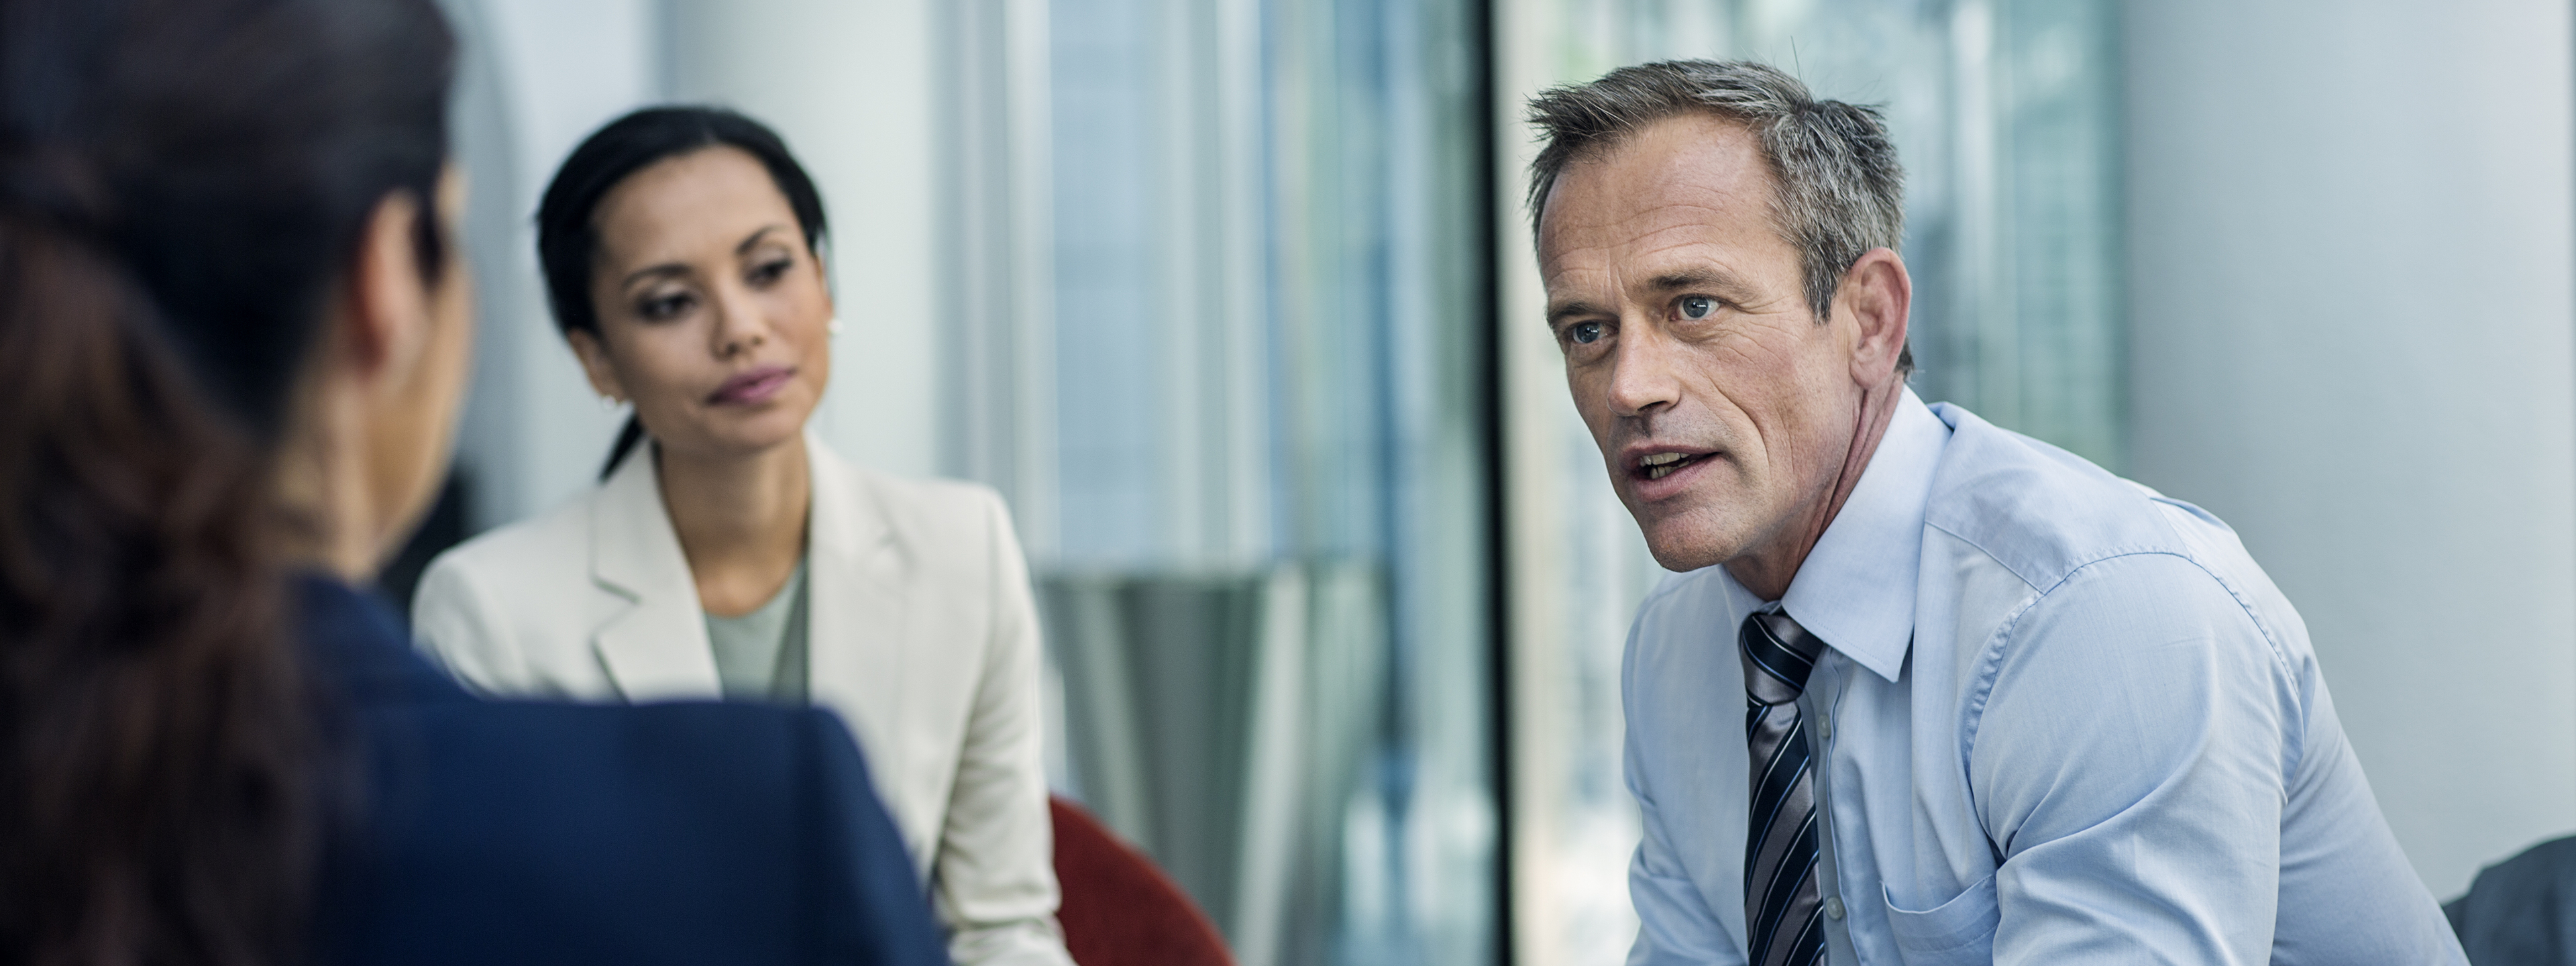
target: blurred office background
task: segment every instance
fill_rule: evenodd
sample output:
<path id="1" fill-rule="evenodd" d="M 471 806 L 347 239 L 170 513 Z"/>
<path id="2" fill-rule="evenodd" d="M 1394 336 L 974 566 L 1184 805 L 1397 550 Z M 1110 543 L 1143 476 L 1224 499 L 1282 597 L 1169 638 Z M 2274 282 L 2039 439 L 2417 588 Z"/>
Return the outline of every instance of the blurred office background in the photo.
<path id="1" fill-rule="evenodd" d="M 634 106 L 667 99 L 727 102 L 775 124 L 821 181 L 836 231 L 829 257 L 845 332 L 818 428 L 844 455 L 890 472 L 980 479 L 1009 498 L 1032 559 L 1050 641 L 1054 781 L 1167 866 L 1250 964 L 1618 963 L 1635 929 L 1623 875 L 1638 830 L 1619 775 L 1618 657 L 1630 609 L 1658 577 L 1565 396 L 1519 205 L 1527 94 L 1644 59 L 1755 56 L 1795 71 L 1823 95 L 1884 104 L 1908 166 L 1918 391 L 2067 447 L 2228 519 L 2305 615 L 2353 742 L 2417 871 L 2439 897 L 2459 894 L 2477 867 L 2576 823 L 2576 53 L 2567 6 L 2528 0 L 2156 0 L 448 0 L 469 41 L 458 123 L 485 319 L 455 487 L 426 540 L 448 540 L 536 513 L 587 486 L 622 415 L 596 403 L 544 313 L 528 215 L 554 166 L 591 128 Z"/>

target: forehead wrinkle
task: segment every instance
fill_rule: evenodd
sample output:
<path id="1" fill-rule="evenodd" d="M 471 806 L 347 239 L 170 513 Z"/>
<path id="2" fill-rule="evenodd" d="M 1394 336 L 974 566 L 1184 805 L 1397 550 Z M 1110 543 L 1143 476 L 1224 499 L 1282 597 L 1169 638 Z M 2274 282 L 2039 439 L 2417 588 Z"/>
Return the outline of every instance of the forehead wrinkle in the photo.
<path id="1" fill-rule="evenodd" d="M 1590 201 L 1589 207 L 1625 209 L 1568 227 L 1606 228 L 1663 213 L 1673 213 L 1679 221 L 1732 229 L 1749 212 L 1764 230 L 1785 241 L 1791 240 L 1781 217 L 1778 181 L 1748 128 L 1724 119 L 1685 116 L 1665 119 L 1631 135 L 1590 161 L 1568 165 L 1551 188 L 1546 217 L 1552 223 L 1571 201 Z M 1692 137 L 1671 128 L 1704 125 L 1703 136 Z M 1711 153 L 1721 156 L 1719 163 L 1709 164 Z"/>
<path id="2" fill-rule="evenodd" d="M 1541 261 L 1563 258 L 1565 254 L 1588 250 L 1653 244 L 1658 236 L 1676 232 L 1691 232 L 1708 240 L 1737 235 L 1742 231 L 1740 205 L 1710 201 L 1657 198 L 1617 214 L 1561 224 L 1551 215 L 1550 228 L 1541 238 Z M 1763 230 L 1777 237 L 1770 224 L 1773 220 L 1766 208 L 1761 217 Z M 1718 191 L 1732 201 L 1734 195 Z"/>
<path id="3" fill-rule="evenodd" d="M 1624 226 L 1663 215 L 1682 223 L 1713 224 L 1728 220 L 1738 211 L 1750 205 L 1768 214 L 1768 198 L 1747 198 L 1744 192 L 1685 182 L 1649 184 L 1614 193 L 1601 201 L 1626 202 L 1614 211 L 1582 219 L 1585 208 L 1572 202 L 1591 199 L 1570 199 L 1548 217 L 1549 235 L 1572 231 L 1614 231 Z M 1594 204 L 1591 209 L 1613 208 L 1612 204 Z M 1575 220 L 1568 224 L 1559 214 Z"/>
<path id="4" fill-rule="evenodd" d="M 1601 152 L 1567 165 L 1550 185 L 1539 239 L 1540 257 L 1553 321 L 1569 304 L 1615 311 L 1603 298 L 1620 303 L 1655 300 L 1669 288 L 1657 282 L 1675 276 L 1716 274 L 1732 291 L 1711 292 L 1748 307 L 1773 302 L 1751 284 L 1754 277 L 1726 256 L 1747 257 L 1775 242 L 1795 247 L 1781 230 L 1773 175 L 1747 131 L 1740 128 L 1719 137 L 1674 138 L 1673 125 L 1690 121 L 1678 118 L 1649 126 Z M 1718 164 L 1709 164 L 1711 152 L 1724 156 Z"/>
<path id="5" fill-rule="evenodd" d="M 1695 229 L 1707 226 L 1686 224 L 1655 230 L 1645 237 L 1614 244 L 1595 244 L 1570 248 L 1552 261 L 1554 269 L 1544 280 L 1551 293 L 1563 293 L 1549 299 L 1549 318 L 1573 313 L 1576 304 L 1606 312 L 1615 310 L 1609 305 L 1601 305 L 1604 295 L 1614 302 L 1637 303 L 1659 302 L 1662 295 L 1686 286 L 1705 285 L 1712 293 L 1741 304 L 1758 301 L 1758 291 L 1729 256 L 1729 249 Z M 1576 259 L 1575 255 L 1603 253 L 1591 260 Z M 1670 237 L 1683 232 L 1687 237 Z"/>
<path id="6" fill-rule="evenodd" d="M 1755 276 L 1735 262 L 1775 246 L 1788 246 L 1787 240 L 1771 229 L 1767 212 L 1759 225 L 1745 225 L 1742 212 L 1691 201 L 1654 204 L 1598 224 L 1575 226 L 1592 232 L 1569 231 L 1575 238 L 1561 240 L 1552 260 L 1560 264 L 1581 255 L 1629 269 L 1657 261 L 1699 272 L 1698 266 L 1711 266 L 1742 288 Z M 1671 269 L 1643 271 L 1648 278 L 1676 274 Z M 1691 254 L 1676 254 L 1686 249 L 1701 249 Z"/>
<path id="7" fill-rule="evenodd" d="M 1615 314 L 1619 300 L 1617 284 L 1600 284 L 1615 274 L 1610 270 L 1594 268 L 1567 268 L 1550 275 L 1543 281 L 1549 296 L 1545 304 L 1544 318 L 1551 326 L 1559 319 L 1570 315 L 1601 314 Z M 1588 276 L 1602 276 L 1606 278 L 1592 278 Z M 1605 292 L 1609 298 L 1599 297 Z"/>
<path id="8" fill-rule="evenodd" d="M 1723 247 L 1713 250 L 1704 242 L 1695 241 L 1662 247 L 1631 260 L 1630 269 L 1636 280 L 1628 290 L 1638 301 L 1659 300 L 1661 296 L 1691 288 L 1703 288 L 1732 302 L 1751 307 L 1768 301 L 1746 273 L 1727 256 Z"/>
<path id="9" fill-rule="evenodd" d="M 1544 266 L 1559 266 L 1549 277 L 1553 277 L 1568 268 L 1567 263 L 1585 255 L 1615 266 L 1635 259 L 1622 253 L 1645 247 L 1644 254 L 1685 245 L 1710 243 L 1714 227 L 1705 221 L 1681 217 L 1662 219 L 1659 224 L 1628 228 L 1628 224 L 1671 209 L 1669 205 L 1660 205 L 1616 219 L 1589 225 L 1578 224 L 1549 234 L 1541 260 Z M 1688 233 L 1691 237 L 1680 239 L 1667 238 L 1676 233 Z"/>

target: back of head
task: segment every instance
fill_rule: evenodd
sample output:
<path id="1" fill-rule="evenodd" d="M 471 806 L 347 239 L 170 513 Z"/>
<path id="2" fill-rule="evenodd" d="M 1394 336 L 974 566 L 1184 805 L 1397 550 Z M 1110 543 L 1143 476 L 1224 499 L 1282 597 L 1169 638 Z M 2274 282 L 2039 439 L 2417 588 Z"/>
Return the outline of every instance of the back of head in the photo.
<path id="1" fill-rule="evenodd" d="M 325 704 L 286 628 L 276 534 L 295 523 L 276 511 L 273 462 L 324 312 L 373 209 L 393 191 L 429 198 L 446 156 L 444 115 L 454 42 L 431 0 L 0 0 L 0 956 L 28 963 L 267 962 L 296 959 L 319 852 L 330 754 L 319 717 Z"/>

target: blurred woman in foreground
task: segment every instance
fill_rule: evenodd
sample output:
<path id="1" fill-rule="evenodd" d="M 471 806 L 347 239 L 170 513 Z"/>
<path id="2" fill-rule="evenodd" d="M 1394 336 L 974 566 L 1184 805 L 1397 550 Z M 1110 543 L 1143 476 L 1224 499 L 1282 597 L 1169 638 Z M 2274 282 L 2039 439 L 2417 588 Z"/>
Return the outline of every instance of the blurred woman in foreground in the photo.
<path id="1" fill-rule="evenodd" d="M 477 701 L 418 660 L 385 610 L 355 590 L 405 534 L 442 474 L 469 353 L 470 297 L 452 226 L 461 188 L 446 163 L 445 113 L 454 41 L 429 0 L 0 0 L 0 960 L 34 964 L 359 962 L 939 962 L 938 935 L 848 735 L 827 714 L 710 704 L 625 709 Z"/>

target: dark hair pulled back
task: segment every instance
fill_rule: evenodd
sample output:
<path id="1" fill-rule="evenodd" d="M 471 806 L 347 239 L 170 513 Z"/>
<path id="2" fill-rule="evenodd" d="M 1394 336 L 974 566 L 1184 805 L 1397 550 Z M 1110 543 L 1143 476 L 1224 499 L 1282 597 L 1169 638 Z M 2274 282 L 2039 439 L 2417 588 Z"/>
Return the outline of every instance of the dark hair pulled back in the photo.
<path id="1" fill-rule="evenodd" d="M 346 767 L 326 730 L 329 701 L 289 631 L 273 474 L 295 387 L 326 306 L 375 207 L 392 192 L 412 192 L 426 211 L 446 155 L 445 111 L 454 40 L 430 0 L 0 0 L 0 960 L 33 964 L 270 963 L 302 959 L 336 778 Z"/>
<path id="2" fill-rule="evenodd" d="M 713 106 L 675 105 L 640 109 L 615 120 L 589 136 L 570 154 L 543 194 L 538 213 L 538 253 L 554 318 L 561 331 L 599 334 L 598 313 L 592 295 L 598 239 L 597 208 L 606 195 L 637 172 L 660 161 L 714 147 L 729 146 L 748 153 L 761 163 L 797 218 L 808 249 L 820 255 L 828 232 L 824 207 L 815 184 L 778 135 L 763 123 L 734 111 Z M 604 479 L 645 436 L 640 420 L 629 417 L 600 473 Z"/>

